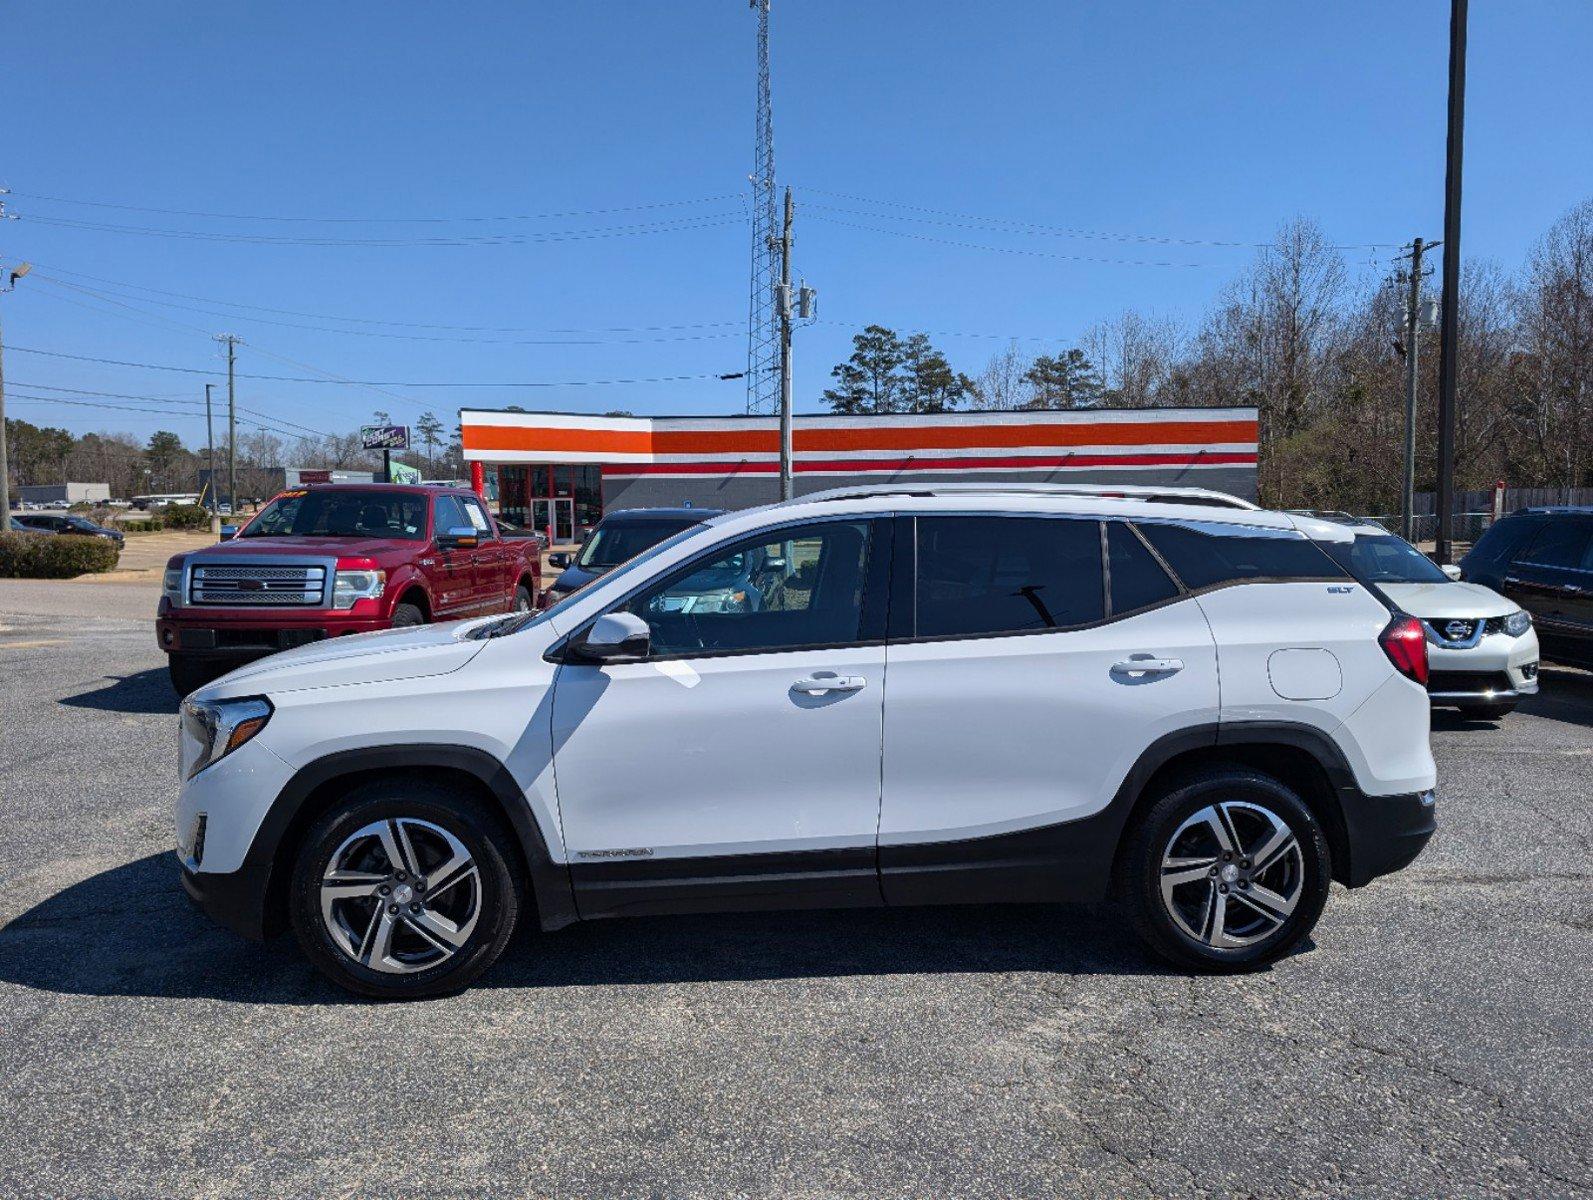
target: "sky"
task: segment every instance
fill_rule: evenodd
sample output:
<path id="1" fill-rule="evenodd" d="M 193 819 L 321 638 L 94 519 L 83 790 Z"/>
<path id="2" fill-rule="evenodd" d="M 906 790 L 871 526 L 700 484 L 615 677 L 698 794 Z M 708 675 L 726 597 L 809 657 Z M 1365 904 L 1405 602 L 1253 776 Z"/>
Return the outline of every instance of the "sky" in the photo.
<path id="1" fill-rule="evenodd" d="M 203 383 L 223 381 L 219 332 L 238 335 L 238 403 L 278 431 L 344 432 L 382 410 L 408 424 L 430 409 L 452 427 L 459 406 L 651 413 L 742 412 L 746 350 L 756 17 L 743 0 L 677 0 L 213 5 L 97 2 L 4 5 L 0 177 L 10 221 L 0 222 L 0 262 L 33 261 L 36 270 L 0 301 L 8 415 L 77 431 L 176 432 L 203 445 Z M 772 0 L 777 175 L 796 195 L 795 271 L 819 290 L 820 320 L 795 335 L 796 410 L 813 411 L 853 332 L 870 323 L 930 333 L 959 369 L 974 375 L 1014 337 L 1026 353 L 1054 352 L 1128 307 L 1193 323 L 1284 221 L 1316 218 L 1360 277 L 1377 278 L 1411 236 L 1441 237 L 1448 0 L 1314 4 L 1273 0 L 859 4 L 842 0 Z M 1515 269 L 1548 225 L 1592 192 L 1593 5 L 1584 0 L 1518 0 L 1471 6 L 1464 251 Z"/>

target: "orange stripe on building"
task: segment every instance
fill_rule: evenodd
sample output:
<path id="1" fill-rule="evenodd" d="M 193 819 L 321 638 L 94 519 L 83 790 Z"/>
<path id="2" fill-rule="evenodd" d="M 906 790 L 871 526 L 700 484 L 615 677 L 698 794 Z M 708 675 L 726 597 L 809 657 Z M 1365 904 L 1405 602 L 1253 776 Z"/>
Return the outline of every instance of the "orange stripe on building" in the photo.
<path id="1" fill-rule="evenodd" d="M 852 450 L 909 451 L 1028 447 L 1188 445 L 1255 442 L 1259 429 L 1255 420 L 1207 421 L 1119 421 L 1087 421 L 915 426 L 824 427 L 798 424 L 793 433 L 793 449 L 800 453 Z M 583 454 L 601 457 L 610 454 L 777 454 L 778 430 L 771 428 L 704 430 L 611 430 L 465 424 L 462 430 L 463 449 Z"/>

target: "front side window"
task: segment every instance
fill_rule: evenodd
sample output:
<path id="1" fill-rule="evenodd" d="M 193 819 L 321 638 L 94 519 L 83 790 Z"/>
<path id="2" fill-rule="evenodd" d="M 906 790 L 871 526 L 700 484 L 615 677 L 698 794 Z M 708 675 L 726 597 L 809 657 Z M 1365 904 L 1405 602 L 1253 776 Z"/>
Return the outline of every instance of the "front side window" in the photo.
<path id="1" fill-rule="evenodd" d="M 340 489 L 287 491 L 270 502 L 241 532 L 240 537 L 372 537 L 416 541 L 424 539 L 426 497 L 412 493 L 338 488 Z"/>
<path id="2" fill-rule="evenodd" d="M 1551 520 L 1544 525 L 1516 560 L 1525 564 L 1565 569 L 1588 569 L 1593 566 L 1593 546 L 1589 546 L 1589 525 L 1573 520 Z"/>
<path id="3" fill-rule="evenodd" d="M 681 571 L 635 597 L 624 608 L 649 624 L 653 656 L 677 656 L 756 651 L 773 652 L 857 643 L 864 640 L 864 591 L 869 572 L 871 528 L 868 522 L 828 522 L 770 533 L 735 545 Z"/>
<path id="4" fill-rule="evenodd" d="M 991 516 L 987 517 L 920 517 L 916 523 L 915 633 L 918 638 L 952 637 L 1040 631 L 1084 625 L 1102 620 L 1105 614 L 1099 523 L 1093 520 Z"/>
<path id="5" fill-rule="evenodd" d="M 459 501 L 456 497 L 446 495 L 435 498 L 433 518 L 435 535 L 441 537 L 451 530 L 459 528 L 471 528 L 472 524 Z"/>
<path id="6" fill-rule="evenodd" d="M 456 498 L 466 518 L 466 523 L 474 527 L 478 533 L 487 537 L 491 537 L 491 527 L 484 509 L 477 500 L 468 498 Z"/>
<path id="7" fill-rule="evenodd" d="M 1142 522 L 1135 525 L 1190 590 L 1253 580 L 1311 580 L 1347 578 L 1342 569 L 1315 543 L 1297 532 L 1228 526 L 1214 526 L 1204 529 L 1191 526 Z"/>

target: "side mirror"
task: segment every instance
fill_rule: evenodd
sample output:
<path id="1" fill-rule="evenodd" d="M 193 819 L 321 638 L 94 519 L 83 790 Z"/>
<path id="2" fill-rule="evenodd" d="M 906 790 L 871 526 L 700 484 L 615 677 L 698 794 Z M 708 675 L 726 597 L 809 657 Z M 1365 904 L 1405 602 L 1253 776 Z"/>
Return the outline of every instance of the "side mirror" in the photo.
<path id="1" fill-rule="evenodd" d="M 571 646 L 574 657 L 581 661 L 597 663 L 635 661 L 646 657 L 650 648 L 650 627 L 639 617 L 629 612 L 612 612 L 599 617 L 589 629 L 583 641 Z"/>
<path id="2" fill-rule="evenodd" d="M 1442 571 L 1451 581 L 1459 581 L 1462 576 L 1462 571 L 1460 566 L 1455 564 L 1446 564 L 1440 567 Z"/>
<path id="3" fill-rule="evenodd" d="M 549 567 L 560 570 L 567 569 L 571 564 L 571 555 L 566 552 L 558 552 L 549 554 L 548 559 Z"/>
<path id="4" fill-rule="evenodd" d="M 479 532 L 472 526 L 458 526 L 450 528 L 437 536 L 437 543 L 441 549 L 448 550 L 466 548 L 475 548 L 479 543 Z"/>
<path id="5" fill-rule="evenodd" d="M 234 524 L 225 524 L 221 526 L 219 531 L 221 540 L 230 540 L 236 537 L 240 528 Z"/>

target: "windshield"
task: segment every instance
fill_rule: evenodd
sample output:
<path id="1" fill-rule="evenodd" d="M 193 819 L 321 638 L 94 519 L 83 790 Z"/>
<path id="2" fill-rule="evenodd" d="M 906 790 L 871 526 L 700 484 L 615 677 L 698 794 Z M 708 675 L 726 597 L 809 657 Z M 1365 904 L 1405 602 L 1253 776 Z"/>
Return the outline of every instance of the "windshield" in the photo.
<path id="1" fill-rule="evenodd" d="M 591 589 L 584 589 L 571 593 L 541 612 L 513 614 L 471 630 L 467 636 L 474 638 L 493 638 L 517 633 L 590 598 Z M 706 526 L 700 523 L 693 523 L 654 545 L 606 575 L 600 586 L 607 588 L 610 584 L 628 577 L 660 555 L 704 530 Z"/>
<path id="2" fill-rule="evenodd" d="M 669 521 L 657 520 L 616 520 L 600 524 L 589 536 L 576 561 L 578 566 L 592 570 L 606 570 L 632 558 L 674 534 L 693 526 L 696 522 L 688 520 Z"/>
<path id="3" fill-rule="evenodd" d="M 370 537 L 417 541 L 425 540 L 427 495 L 371 489 L 341 489 L 286 491 L 270 502 L 238 535 L 243 538 L 262 537 Z"/>
<path id="4" fill-rule="evenodd" d="M 1351 574 L 1365 583 L 1438 583 L 1449 582 L 1448 576 L 1417 549 L 1399 537 L 1391 535 L 1358 536 L 1347 549 Z"/>

